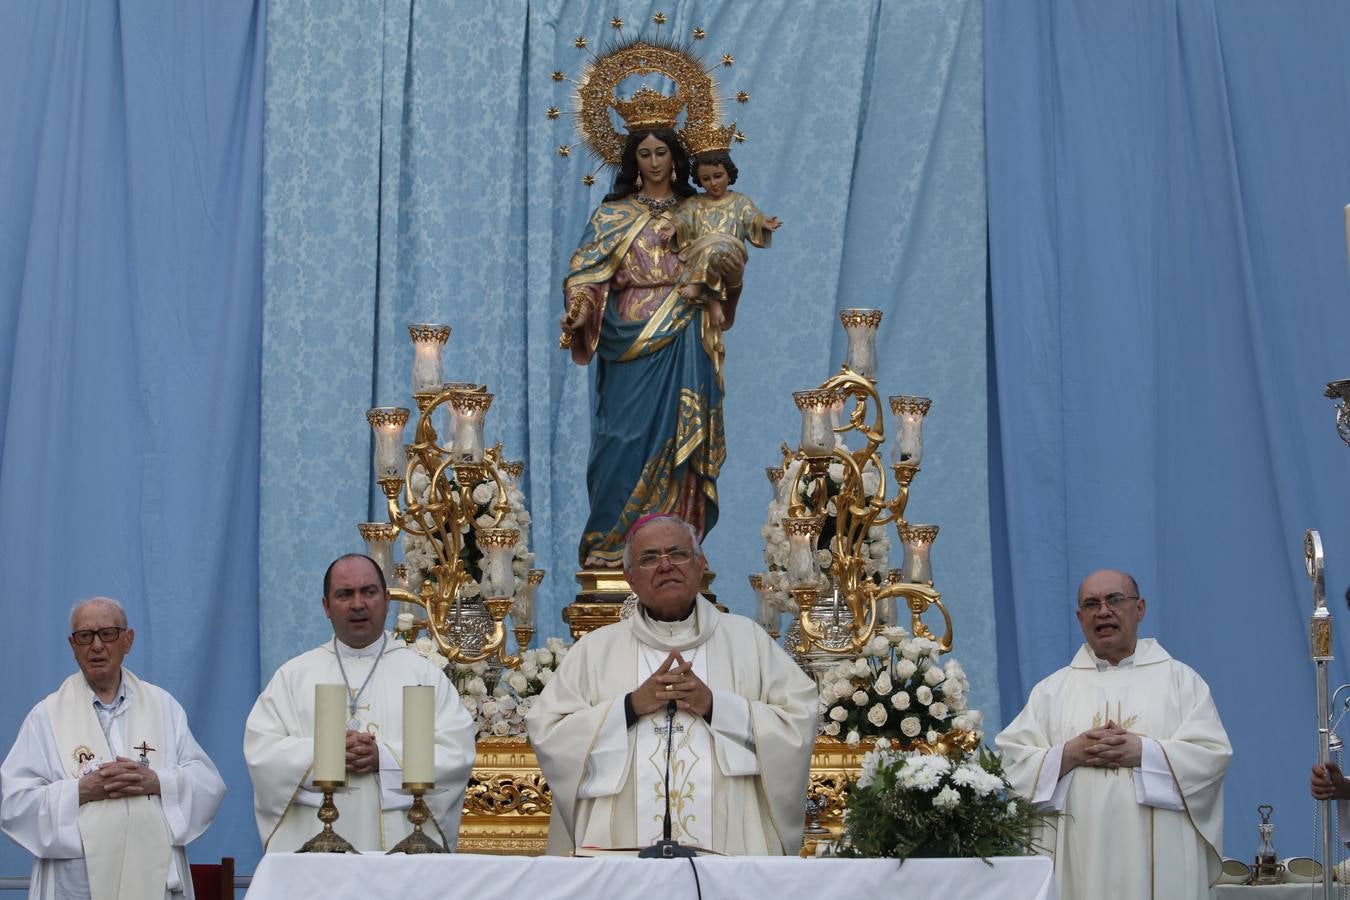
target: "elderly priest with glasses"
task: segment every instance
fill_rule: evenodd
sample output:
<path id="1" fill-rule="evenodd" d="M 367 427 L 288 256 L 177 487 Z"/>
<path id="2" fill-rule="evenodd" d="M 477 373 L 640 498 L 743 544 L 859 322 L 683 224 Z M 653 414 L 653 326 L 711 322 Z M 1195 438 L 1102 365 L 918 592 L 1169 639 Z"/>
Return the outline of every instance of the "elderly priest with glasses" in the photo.
<path id="1" fill-rule="evenodd" d="M 1153 639 L 1136 637 L 1146 607 L 1134 579 L 1123 571 L 1102 570 L 1091 573 L 1078 588 L 1077 617 L 1086 640 L 1069 665 L 1036 684 L 1025 708 L 996 739 L 1012 785 L 1038 805 L 1064 813 L 1045 827 L 1039 840 L 1053 858 L 1060 895 L 1065 900 L 1096 898 L 1206 898 L 1219 870 L 1223 819 L 1223 781 L 1232 749 L 1206 684 L 1194 670 L 1174 659 Z"/>
<path id="2" fill-rule="evenodd" d="M 640 518 L 626 537 L 623 571 L 640 604 L 634 615 L 584 636 L 569 653 L 527 716 L 528 732 L 554 797 L 548 848 L 551 854 L 648 847 L 663 837 L 668 751 L 671 837 L 682 845 L 732 854 L 794 854 L 801 846 L 807 779 L 817 720 L 817 694 L 814 684 L 761 627 L 745 617 L 723 613 L 697 593 L 706 565 L 693 528 L 672 515 L 657 514 Z"/>
<path id="3" fill-rule="evenodd" d="M 166 691 L 136 677 L 121 665 L 135 638 L 122 606 L 113 599 L 98 597 L 77 603 L 71 615 L 69 642 L 80 670 L 31 710 L 0 770 L 0 828 L 35 857 L 29 898 L 193 898 L 185 845 L 205 832 L 226 790 L 214 765 L 191 735 L 183 708 Z"/>

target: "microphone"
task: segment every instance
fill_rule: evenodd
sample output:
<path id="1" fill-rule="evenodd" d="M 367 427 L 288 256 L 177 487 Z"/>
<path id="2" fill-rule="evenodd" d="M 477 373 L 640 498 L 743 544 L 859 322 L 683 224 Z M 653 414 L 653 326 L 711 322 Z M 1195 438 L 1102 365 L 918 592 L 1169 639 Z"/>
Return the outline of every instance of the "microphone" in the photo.
<path id="1" fill-rule="evenodd" d="M 673 722 L 677 707 L 676 700 L 670 699 L 666 705 L 667 742 L 665 764 L 665 807 L 663 825 L 663 839 L 641 850 L 638 855 L 639 858 L 657 858 L 668 859 L 694 857 L 698 854 L 694 849 L 680 845 L 678 841 L 672 840 L 671 806 L 669 781 L 673 739 Z"/>

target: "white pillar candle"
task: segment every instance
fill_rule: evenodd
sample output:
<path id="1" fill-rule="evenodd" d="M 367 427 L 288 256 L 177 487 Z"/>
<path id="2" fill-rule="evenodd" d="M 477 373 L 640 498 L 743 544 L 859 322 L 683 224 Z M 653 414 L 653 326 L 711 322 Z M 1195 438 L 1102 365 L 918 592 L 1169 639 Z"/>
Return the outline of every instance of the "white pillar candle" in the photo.
<path id="1" fill-rule="evenodd" d="M 347 688 L 340 684 L 315 684 L 315 692 L 313 781 L 346 782 L 346 742 Z"/>
<path id="2" fill-rule="evenodd" d="M 434 686 L 404 686 L 403 691 L 403 784 L 420 783 L 434 783 L 433 738 L 434 706 Z"/>

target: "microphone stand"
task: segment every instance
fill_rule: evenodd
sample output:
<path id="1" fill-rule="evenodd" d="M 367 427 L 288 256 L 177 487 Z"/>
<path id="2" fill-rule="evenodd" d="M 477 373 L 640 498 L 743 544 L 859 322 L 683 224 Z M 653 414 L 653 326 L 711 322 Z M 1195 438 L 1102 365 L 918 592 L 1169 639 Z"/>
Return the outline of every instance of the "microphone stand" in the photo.
<path id="1" fill-rule="evenodd" d="M 665 809 L 663 825 L 663 839 L 641 850 L 638 854 L 638 858 L 657 858 L 662 859 L 691 858 L 698 855 L 694 849 L 683 846 L 672 838 L 670 786 L 669 782 L 673 735 L 673 722 L 677 707 L 675 699 L 670 699 L 667 704 L 667 741 L 665 765 Z"/>

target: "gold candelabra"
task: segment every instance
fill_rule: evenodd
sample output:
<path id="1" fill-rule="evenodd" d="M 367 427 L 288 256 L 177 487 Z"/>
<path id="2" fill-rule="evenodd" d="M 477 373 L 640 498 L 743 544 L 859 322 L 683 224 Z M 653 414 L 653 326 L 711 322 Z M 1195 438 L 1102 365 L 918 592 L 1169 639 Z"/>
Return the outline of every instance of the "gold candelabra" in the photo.
<path id="1" fill-rule="evenodd" d="M 408 326 L 414 349 L 412 392 L 418 412 L 412 444 L 401 443 L 411 411 L 400 407 L 376 407 L 366 413 L 375 436 L 374 477 L 385 497 L 388 521 L 358 525 L 371 555 L 388 575 L 393 574 L 392 543 L 400 534 L 404 539 L 404 575 L 389 588 L 391 598 L 421 608 L 423 615 L 399 633 L 409 640 L 425 630 L 448 661 L 466 663 L 488 660 L 512 668 L 520 666 L 520 655 L 507 655 L 507 616 L 511 614 L 519 651 L 525 650 L 534 631 L 533 594 L 544 574 L 534 569 L 518 586 L 512 562 L 523 535 L 518 527 L 501 527 L 513 510 L 509 500 L 524 463 L 503 461 L 501 444 L 484 447 L 484 420 L 494 397 L 483 384 L 441 382 L 441 354 L 452 330 L 446 325 L 416 324 Z M 407 562 L 409 540 L 417 542 L 430 564 L 421 568 L 417 585 Z M 450 440 L 443 440 L 435 422 L 443 417 Z"/>
<path id="2" fill-rule="evenodd" d="M 795 452 L 785 446 L 783 463 L 767 472 L 786 508 L 781 524 L 787 540 L 786 578 L 787 609 L 797 617 L 790 632 L 797 654 L 823 653 L 833 657 L 861 652 L 881 626 L 896 621 L 895 603 L 908 607 L 912 634 L 936 640 L 944 653 L 952 649 L 952 620 L 934 584 L 928 554 L 939 527 L 909 524 L 904 517 L 910 489 L 922 459 L 922 423 L 932 403 L 928 398 L 900 395 L 888 398 L 899 429 L 887 473 L 879 452 L 886 442 L 885 411 L 875 385 L 875 338 L 881 311 L 850 309 L 840 315 L 849 338 L 848 357 L 839 372 L 814 389 L 793 394 L 802 416 L 802 436 Z M 882 573 L 869 553 L 869 541 L 886 525 L 893 525 L 906 550 L 903 568 Z M 945 621 L 942 637 L 936 638 L 921 618 L 934 607 Z M 826 531 L 834 532 L 827 548 L 818 546 Z M 861 445 L 851 450 L 849 438 L 861 438 Z M 828 549 L 828 565 L 820 560 Z"/>

